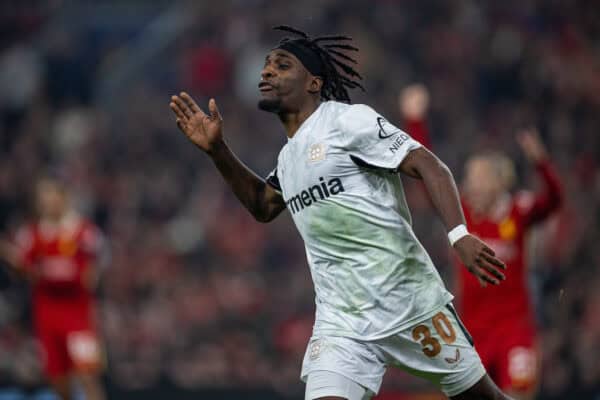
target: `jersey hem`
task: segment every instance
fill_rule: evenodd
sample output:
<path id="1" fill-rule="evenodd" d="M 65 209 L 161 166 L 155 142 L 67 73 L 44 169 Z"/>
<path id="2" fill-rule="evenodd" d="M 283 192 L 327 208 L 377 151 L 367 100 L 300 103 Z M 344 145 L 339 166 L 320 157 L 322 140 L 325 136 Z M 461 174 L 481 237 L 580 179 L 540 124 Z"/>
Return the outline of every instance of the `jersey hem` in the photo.
<path id="1" fill-rule="evenodd" d="M 447 291 L 444 300 L 435 306 L 430 310 L 401 324 L 378 333 L 370 335 L 358 335 L 354 332 L 349 330 L 325 329 L 314 330 L 312 335 L 316 337 L 323 336 L 335 336 L 348 338 L 361 341 L 373 341 L 382 339 L 393 335 L 405 330 L 430 318 L 442 310 L 453 300 L 454 296 Z"/>

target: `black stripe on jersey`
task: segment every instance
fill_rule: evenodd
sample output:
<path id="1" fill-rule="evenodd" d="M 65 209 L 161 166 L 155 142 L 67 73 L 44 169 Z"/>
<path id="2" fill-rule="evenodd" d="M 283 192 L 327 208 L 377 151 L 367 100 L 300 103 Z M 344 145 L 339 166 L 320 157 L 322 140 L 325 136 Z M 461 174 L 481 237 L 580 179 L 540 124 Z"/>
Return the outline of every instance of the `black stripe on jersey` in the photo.
<path id="1" fill-rule="evenodd" d="M 277 191 L 281 193 L 282 191 L 279 180 L 277 176 L 277 169 L 275 169 L 273 173 L 267 177 L 266 182 L 269 185 Z"/>
<path id="2" fill-rule="evenodd" d="M 460 328 L 471 345 L 471 346 L 475 345 L 472 337 L 458 316 L 452 304 L 448 303 L 446 307 L 453 315 L 458 323 Z"/>
<path id="3" fill-rule="evenodd" d="M 376 165 L 371 164 L 354 155 L 350 155 L 350 158 L 357 166 L 369 169 L 377 170 L 381 170 L 393 173 L 397 173 L 399 170 L 399 165 L 398 167 L 393 169 L 381 167 Z"/>

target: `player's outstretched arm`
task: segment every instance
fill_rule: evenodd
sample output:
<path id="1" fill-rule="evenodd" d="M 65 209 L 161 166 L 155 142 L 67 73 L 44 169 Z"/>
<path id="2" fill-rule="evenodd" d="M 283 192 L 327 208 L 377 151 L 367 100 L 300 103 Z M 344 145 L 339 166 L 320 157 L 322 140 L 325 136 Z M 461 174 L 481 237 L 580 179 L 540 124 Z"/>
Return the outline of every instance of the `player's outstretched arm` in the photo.
<path id="1" fill-rule="evenodd" d="M 522 150 L 529 162 L 535 166 L 543 182 L 543 189 L 536 193 L 531 204 L 521 209 L 525 223 L 529 225 L 542 221 L 561 206 L 563 199 L 561 184 L 560 180 L 549 159 L 547 151 L 539 135 L 538 131 L 534 128 L 528 128 L 519 132 L 517 136 L 517 140 Z"/>
<path id="2" fill-rule="evenodd" d="M 414 178 L 422 179 L 427 189 L 432 201 L 448 231 L 466 222 L 459 199 L 458 191 L 453 177 L 447 166 L 433 154 L 425 148 L 420 148 L 410 152 L 400 165 L 400 171 Z M 454 248 L 467 269 L 481 281 L 497 285 L 500 281 L 505 279 L 504 274 L 500 271 L 506 268 L 503 262 L 496 258 L 494 251 L 478 238 L 469 234 L 454 243 Z"/>
<path id="3" fill-rule="evenodd" d="M 19 276 L 24 278 L 27 277 L 27 273 L 21 262 L 21 257 L 19 256 L 19 252 L 16 246 L 6 240 L 0 239 L 0 260 L 3 260 L 8 267 Z"/>
<path id="4" fill-rule="evenodd" d="M 255 174 L 236 157 L 224 141 L 222 132 L 223 121 L 214 99 L 210 100 L 208 106 L 209 113 L 205 114 L 193 99 L 187 93 L 183 92 L 178 96 L 172 96 L 170 106 L 176 117 L 177 126 L 190 140 L 209 155 L 224 178 L 232 188 L 235 194 L 240 201 L 259 222 L 268 222 L 275 218 L 285 207 L 285 203 L 281 195 L 268 185 L 265 180 Z"/>

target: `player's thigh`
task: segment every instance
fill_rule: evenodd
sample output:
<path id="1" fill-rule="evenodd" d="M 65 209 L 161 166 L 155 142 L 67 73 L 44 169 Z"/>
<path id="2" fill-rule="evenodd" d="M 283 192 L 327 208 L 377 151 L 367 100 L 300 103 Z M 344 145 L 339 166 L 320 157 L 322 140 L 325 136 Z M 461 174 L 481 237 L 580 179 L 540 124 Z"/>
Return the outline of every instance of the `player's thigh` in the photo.
<path id="1" fill-rule="evenodd" d="M 367 389 L 351 379 L 337 373 L 329 371 L 313 371 L 308 375 L 307 379 L 305 395 L 305 400 L 331 400 L 335 399 L 356 400 L 365 400 L 371 397 Z"/>
<path id="2" fill-rule="evenodd" d="M 388 338 L 378 341 L 378 345 L 390 364 L 405 370 L 413 375 L 423 377 L 437 386 L 449 397 L 455 396 L 476 385 L 486 374 L 485 370 L 471 340 L 470 336 L 456 315 L 451 306 L 442 308 L 432 317 L 413 326 L 408 329 Z"/>
<path id="3" fill-rule="evenodd" d="M 303 361 L 301 379 L 307 383 L 306 394 L 306 399 L 316 399 L 329 396 L 338 397 L 351 396 L 352 400 L 357 399 L 368 398 L 372 394 L 378 392 L 386 367 L 373 351 L 370 344 L 343 337 L 328 337 L 313 337 L 309 342 Z"/>

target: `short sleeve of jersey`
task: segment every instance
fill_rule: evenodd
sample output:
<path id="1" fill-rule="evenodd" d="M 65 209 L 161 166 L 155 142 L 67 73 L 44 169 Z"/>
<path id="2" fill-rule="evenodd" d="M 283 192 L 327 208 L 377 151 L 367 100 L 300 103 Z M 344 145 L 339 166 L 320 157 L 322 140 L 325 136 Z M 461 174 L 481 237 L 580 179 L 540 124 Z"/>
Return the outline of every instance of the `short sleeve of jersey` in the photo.
<path id="1" fill-rule="evenodd" d="M 359 166 L 378 168 L 396 172 L 400 164 L 409 152 L 422 146 L 405 132 L 390 123 L 370 107 L 365 105 L 359 104 L 351 106 L 336 119 L 336 126 L 344 135 L 344 146 L 350 154 L 351 159 Z"/>
<path id="2" fill-rule="evenodd" d="M 270 172 L 266 178 L 266 183 L 274 189 L 279 193 L 281 194 L 282 189 L 279 180 L 277 173 L 277 168 L 274 169 L 274 170 Z"/>

